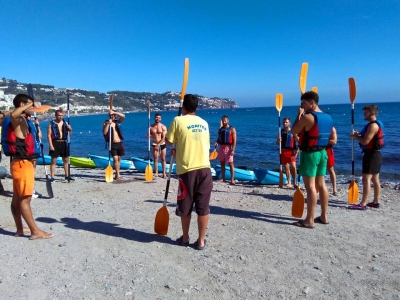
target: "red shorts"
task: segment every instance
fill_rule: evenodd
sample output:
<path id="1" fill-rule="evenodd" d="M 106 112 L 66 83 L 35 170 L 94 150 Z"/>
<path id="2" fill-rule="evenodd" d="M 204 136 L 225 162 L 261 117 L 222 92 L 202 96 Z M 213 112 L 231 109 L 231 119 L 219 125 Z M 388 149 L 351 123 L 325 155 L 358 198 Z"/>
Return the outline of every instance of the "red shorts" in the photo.
<path id="1" fill-rule="evenodd" d="M 289 149 L 282 149 L 281 152 L 281 164 L 284 165 L 289 164 L 294 162 L 295 163 L 296 161 L 295 150 Z"/>
<path id="2" fill-rule="evenodd" d="M 334 158 L 334 153 L 333 148 L 326 148 L 326 150 L 328 157 L 327 166 L 328 168 L 333 167 L 335 163 Z"/>
<path id="3" fill-rule="evenodd" d="M 210 211 L 209 204 L 211 196 L 211 192 L 213 187 L 212 176 L 209 168 L 204 168 L 202 169 L 195 170 L 179 175 L 179 186 L 178 191 L 177 202 L 176 215 L 181 216 L 188 216 L 191 214 L 194 204 L 196 211 L 196 213 L 200 216 L 208 215 Z"/>
<path id="4" fill-rule="evenodd" d="M 233 162 L 233 157 L 231 153 L 232 152 L 231 147 L 232 146 L 221 145 L 218 150 L 218 159 L 221 163 L 224 162 L 229 162 L 227 163 Z"/>

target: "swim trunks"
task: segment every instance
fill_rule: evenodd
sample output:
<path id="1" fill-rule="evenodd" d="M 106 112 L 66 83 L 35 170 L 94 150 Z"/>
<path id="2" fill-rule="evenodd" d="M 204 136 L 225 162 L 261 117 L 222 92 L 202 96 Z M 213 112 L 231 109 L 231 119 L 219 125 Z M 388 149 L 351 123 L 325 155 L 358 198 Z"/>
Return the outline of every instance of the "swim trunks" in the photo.
<path id="1" fill-rule="evenodd" d="M 229 162 L 227 163 L 233 162 L 233 157 L 231 154 L 231 146 L 229 145 L 220 145 L 220 146 L 218 150 L 218 157 L 217 159 L 221 162 Z"/>
<path id="2" fill-rule="evenodd" d="M 15 159 L 11 161 L 10 168 L 13 180 L 13 193 L 19 196 L 30 196 L 33 194 L 34 186 L 34 174 L 35 170 L 32 161 L 28 160 L 19 159 Z"/>
<path id="3" fill-rule="evenodd" d="M 312 177 L 321 176 L 325 176 L 326 174 L 327 161 L 328 159 L 325 149 L 321 150 L 312 152 L 303 151 L 301 152 L 299 174 L 303 176 Z"/>
<path id="4" fill-rule="evenodd" d="M 111 155 L 114 156 L 123 156 L 125 155 L 125 151 L 124 146 L 122 142 L 118 142 L 120 143 L 112 143 L 111 146 Z"/>
<path id="5" fill-rule="evenodd" d="M 159 148 L 161 151 L 165 149 L 166 147 L 165 141 L 163 144 L 161 144 Z M 157 144 L 155 143 L 153 143 L 152 146 L 153 147 L 157 146 Z"/>
<path id="6" fill-rule="evenodd" d="M 380 173 L 380 169 L 382 162 L 382 156 L 379 150 L 373 150 L 371 151 L 364 151 L 364 154 L 362 164 L 362 174 L 370 174 L 374 175 Z"/>
<path id="7" fill-rule="evenodd" d="M 284 165 L 289 164 L 294 162 L 295 163 L 296 161 L 295 150 L 289 149 L 282 149 L 281 152 L 281 164 Z"/>
<path id="8" fill-rule="evenodd" d="M 49 156 L 53 157 L 51 158 L 62 157 L 67 157 L 69 156 L 67 144 L 66 140 L 53 140 L 52 142 L 54 149 L 49 151 Z"/>

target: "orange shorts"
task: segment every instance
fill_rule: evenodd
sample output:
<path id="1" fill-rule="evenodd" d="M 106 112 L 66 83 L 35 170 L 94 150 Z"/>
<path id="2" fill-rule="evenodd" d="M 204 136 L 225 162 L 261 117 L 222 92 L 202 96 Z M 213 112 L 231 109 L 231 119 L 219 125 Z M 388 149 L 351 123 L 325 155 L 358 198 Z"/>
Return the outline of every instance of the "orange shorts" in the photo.
<path id="1" fill-rule="evenodd" d="M 34 176 L 35 170 L 32 161 L 24 159 L 16 159 L 11 162 L 10 169 L 13 180 L 13 193 L 19 196 L 30 196 L 33 194 L 34 186 Z"/>
<path id="2" fill-rule="evenodd" d="M 295 163 L 296 161 L 295 151 L 291 149 L 281 149 L 281 164 L 284 165 L 292 163 Z"/>

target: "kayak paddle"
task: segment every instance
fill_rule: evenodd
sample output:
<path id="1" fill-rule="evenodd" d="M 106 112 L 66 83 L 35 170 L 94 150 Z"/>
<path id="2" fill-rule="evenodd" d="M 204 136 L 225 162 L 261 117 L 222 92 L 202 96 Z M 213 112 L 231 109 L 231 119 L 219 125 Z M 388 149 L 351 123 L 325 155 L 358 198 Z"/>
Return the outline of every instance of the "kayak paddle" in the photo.
<path id="1" fill-rule="evenodd" d="M 283 173 L 282 169 L 281 152 L 281 140 L 280 113 L 282 109 L 283 103 L 283 95 L 279 93 L 276 95 L 275 105 L 278 112 L 278 126 L 279 146 L 279 155 L 280 167 L 279 184 L 279 188 L 283 188 Z"/>
<path id="2" fill-rule="evenodd" d="M 312 87 L 312 89 L 311 90 L 316 93 L 318 93 L 318 88 L 316 87 Z"/>
<path id="3" fill-rule="evenodd" d="M 43 149 L 43 145 L 39 136 L 39 127 L 36 123 L 35 125 L 37 132 L 37 137 L 36 137 L 40 144 L 41 152 L 42 160 L 43 158 L 43 163 L 45 171 L 46 181 L 46 188 L 49 198 L 53 198 L 54 196 L 53 190 L 52 187 L 50 180 L 50 178 L 47 172 L 47 168 L 45 162 L 44 154 Z M 34 97 L 33 88 L 31 84 L 29 84 L 27 89 L 29 97 L 30 96 L 34 101 Z M 36 121 L 36 112 L 34 112 L 34 117 Z M 31 111 L 32 110 L 29 110 L 29 114 Z"/>
<path id="4" fill-rule="evenodd" d="M 71 175 L 70 170 L 70 134 L 68 130 L 67 133 L 67 145 L 68 163 L 68 178 L 67 180 L 69 184 L 70 182 Z M 69 98 L 69 93 L 67 90 L 67 121 L 69 126 L 70 124 L 70 118 L 69 103 L 70 103 Z"/>
<path id="5" fill-rule="evenodd" d="M 49 105 L 44 105 L 37 107 L 33 107 L 27 110 L 28 113 L 43 113 L 49 110 L 50 108 L 51 110 L 51 106 Z"/>
<path id="6" fill-rule="evenodd" d="M 169 189 L 171 175 L 174 158 L 171 154 L 170 166 L 169 169 L 167 182 L 165 192 L 163 206 L 157 212 L 155 219 L 154 226 L 154 230 L 157 234 L 162 235 L 167 235 L 168 231 L 169 223 L 169 213 L 166 206 Z M 189 59 L 185 57 L 184 68 L 184 75 L 181 93 L 180 100 L 180 105 L 178 113 L 178 116 L 180 116 L 182 111 L 183 101 L 186 89 L 188 79 L 189 65 Z"/>
<path id="7" fill-rule="evenodd" d="M 354 139 L 352 139 L 352 177 L 348 190 L 348 203 L 351 204 L 356 204 L 358 201 L 358 186 L 354 176 Z M 354 130 L 354 103 L 356 96 L 356 87 L 354 78 L 349 78 L 348 80 L 349 88 L 349 92 L 351 105 L 351 109 L 352 133 Z"/>
<path id="8" fill-rule="evenodd" d="M 111 142 L 112 144 L 111 136 L 112 138 L 111 131 L 111 123 L 109 126 L 109 137 L 108 141 L 109 145 L 109 160 L 107 168 L 105 170 L 105 179 L 107 183 L 109 183 L 113 182 L 113 169 L 110 162 L 111 160 Z M 113 97 L 114 96 L 112 93 L 110 96 L 110 111 L 112 107 Z"/>
<path id="9" fill-rule="evenodd" d="M 212 152 L 209 157 L 210 160 L 213 160 L 217 158 L 218 157 L 218 153 L 216 149 L 216 145 L 215 148 Z"/>
<path id="10" fill-rule="evenodd" d="M 302 218 L 304 210 L 304 203 L 305 201 L 304 196 L 300 189 L 300 174 L 299 174 L 297 186 L 297 188 L 294 194 L 292 204 L 292 216 L 296 218 Z M 302 95 L 305 92 L 306 88 L 306 84 L 308 69 L 308 63 L 303 63 L 301 68 L 299 84 Z M 301 160 L 301 152 L 300 155 L 299 160 Z M 300 166 L 299 164 L 299 168 L 300 170 Z"/>
<path id="11" fill-rule="evenodd" d="M 149 100 L 147 101 L 148 107 L 148 145 L 148 165 L 146 166 L 145 173 L 145 180 L 148 181 L 152 181 L 153 173 L 153 171 L 150 162 L 150 102 Z"/>

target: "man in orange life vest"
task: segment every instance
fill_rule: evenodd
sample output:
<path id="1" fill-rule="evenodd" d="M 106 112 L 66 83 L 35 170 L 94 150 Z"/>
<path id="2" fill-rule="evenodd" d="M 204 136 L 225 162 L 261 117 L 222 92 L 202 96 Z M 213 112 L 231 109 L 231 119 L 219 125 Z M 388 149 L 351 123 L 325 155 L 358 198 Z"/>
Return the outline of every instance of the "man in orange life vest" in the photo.
<path id="1" fill-rule="evenodd" d="M 233 158 L 235 154 L 235 151 L 237 139 L 236 129 L 229 125 L 229 117 L 225 114 L 221 119 L 222 127 L 218 131 L 218 137 L 216 143 L 215 141 L 215 146 L 220 146 L 218 152 L 218 159 L 221 165 L 221 182 L 225 182 L 225 163 L 228 162 L 230 169 L 231 180 L 230 184 L 235 185 L 234 174 L 234 167 Z"/>
<path id="2" fill-rule="evenodd" d="M 364 112 L 364 119 L 369 122 L 362 130 L 360 133 L 356 131 L 350 133 L 349 137 L 357 140 L 358 141 L 363 152 L 362 173 L 363 193 L 361 203 L 356 205 L 349 206 L 348 209 L 361 210 L 365 210 L 368 206 L 374 208 L 379 208 L 380 206 L 379 199 L 381 190 L 379 178 L 380 169 L 382 161 L 382 156 L 379 150 L 384 146 L 384 128 L 383 124 L 379 119 L 377 121 L 378 107 L 374 105 L 367 105 L 363 108 Z M 368 199 L 370 191 L 370 186 L 371 180 L 373 184 L 374 194 L 373 202 L 368 203 Z"/>
<path id="3" fill-rule="evenodd" d="M 23 94 L 18 94 L 13 101 L 15 109 L 10 115 L 10 121 L 7 129 L 4 124 L 2 136 L 2 141 L 7 136 L 7 142 L 9 139 L 13 140 L 5 146 L 3 143 L 4 151 L 8 156 L 12 152 L 12 159 L 10 167 L 13 180 L 13 196 L 11 205 L 11 209 L 17 229 L 16 236 L 24 236 L 22 217 L 23 217 L 31 232 L 31 239 L 47 239 L 53 237 L 53 234 L 40 230 L 37 226 L 32 215 L 30 204 L 34 186 L 34 170 L 33 160 L 37 158 L 40 154 L 40 144 L 36 139 L 36 129 L 32 122 L 26 119 L 26 115 L 25 111 L 35 106 L 40 106 L 39 102 L 35 104 L 30 96 Z M 6 147 L 9 148 L 6 153 Z"/>
<path id="4" fill-rule="evenodd" d="M 328 157 L 325 149 L 328 145 L 333 123 L 330 115 L 322 112 L 318 106 L 319 100 L 318 94 L 312 91 L 304 93 L 301 97 L 301 106 L 298 111 L 298 114 L 292 128 L 292 134 L 299 134 L 299 145 L 301 152 L 299 173 L 302 175 L 307 193 L 307 214 L 305 219 L 294 223 L 293 225 L 301 227 L 314 228 L 314 222 L 328 224 L 327 214 L 329 194 L 325 182 L 325 177 Z M 315 210 L 317 201 L 316 187 L 318 187 L 321 206 L 321 215 L 314 219 Z"/>

